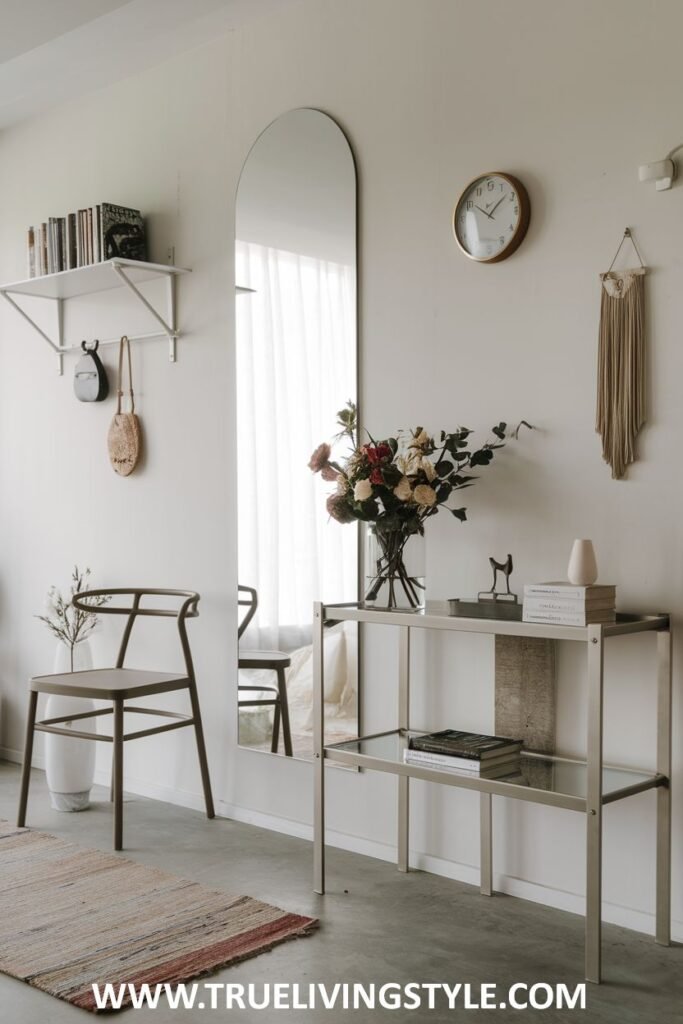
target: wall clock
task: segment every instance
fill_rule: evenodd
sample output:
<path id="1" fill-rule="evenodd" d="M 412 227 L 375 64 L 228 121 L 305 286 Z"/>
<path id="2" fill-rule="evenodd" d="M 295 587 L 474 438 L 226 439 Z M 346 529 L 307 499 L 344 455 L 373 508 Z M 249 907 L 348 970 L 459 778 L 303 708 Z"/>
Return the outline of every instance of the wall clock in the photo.
<path id="1" fill-rule="evenodd" d="M 453 217 L 453 227 L 456 240 L 465 255 L 476 261 L 490 263 L 501 261 L 514 253 L 521 243 L 526 233 L 530 218 L 530 204 L 528 194 L 523 184 L 513 176 L 500 172 L 492 172 L 477 178 L 466 186 L 456 205 Z"/>

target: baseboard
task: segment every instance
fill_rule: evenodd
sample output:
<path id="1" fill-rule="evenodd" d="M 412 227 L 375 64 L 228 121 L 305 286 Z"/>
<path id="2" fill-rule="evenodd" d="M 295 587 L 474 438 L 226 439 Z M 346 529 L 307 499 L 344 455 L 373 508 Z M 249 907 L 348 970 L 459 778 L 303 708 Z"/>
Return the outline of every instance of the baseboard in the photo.
<path id="1" fill-rule="evenodd" d="M 501 874 L 494 874 L 494 889 L 498 892 L 582 916 L 584 912 L 584 899 L 581 895 L 543 886 L 521 879 Z M 257 811 L 217 799 L 216 811 L 219 816 L 297 838 L 312 841 L 312 827 L 301 822 Z M 410 864 L 413 868 L 475 886 L 479 885 L 479 867 L 451 861 L 417 851 L 411 851 Z M 130 793 L 194 810 L 203 810 L 202 796 L 192 792 L 154 784 L 126 775 L 126 790 Z M 328 829 L 326 833 L 326 843 L 335 848 L 392 863 L 396 862 L 396 849 L 391 845 Z M 655 934 L 655 919 L 653 914 L 615 904 L 603 902 L 603 921 L 649 935 Z M 22 763 L 22 752 L 0 747 L 0 759 L 15 763 Z M 683 942 L 683 920 L 672 922 L 672 941 Z M 110 771 L 97 770 L 95 774 L 95 783 L 109 787 Z M 44 770 L 44 760 L 35 756 L 32 767 Z"/>

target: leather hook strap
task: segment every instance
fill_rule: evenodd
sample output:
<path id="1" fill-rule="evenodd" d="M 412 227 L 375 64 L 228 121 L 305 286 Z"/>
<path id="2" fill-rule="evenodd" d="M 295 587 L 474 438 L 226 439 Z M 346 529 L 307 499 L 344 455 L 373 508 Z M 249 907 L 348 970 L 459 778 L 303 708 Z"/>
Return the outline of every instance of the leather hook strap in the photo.
<path id="1" fill-rule="evenodd" d="M 119 352 L 118 373 L 117 393 L 118 397 L 117 406 L 117 414 L 121 414 L 122 399 L 124 392 L 123 388 L 124 348 L 127 354 L 128 374 L 128 379 L 129 385 L 128 392 L 130 396 L 131 407 L 130 412 L 134 413 L 135 409 L 133 385 L 132 384 L 132 366 L 129 337 L 123 335 L 120 340 Z"/>

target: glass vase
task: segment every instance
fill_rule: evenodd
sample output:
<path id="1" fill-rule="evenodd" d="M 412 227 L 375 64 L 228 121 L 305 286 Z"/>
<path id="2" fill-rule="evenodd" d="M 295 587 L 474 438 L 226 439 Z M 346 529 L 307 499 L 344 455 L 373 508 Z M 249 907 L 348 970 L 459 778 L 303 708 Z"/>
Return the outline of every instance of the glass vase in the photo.
<path id="1" fill-rule="evenodd" d="M 373 524 L 368 526 L 365 563 L 364 606 L 379 609 L 390 609 L 420 611 L 425 606 L 425 534 L 407 532 L 402 530 L 385 531 Z"/>

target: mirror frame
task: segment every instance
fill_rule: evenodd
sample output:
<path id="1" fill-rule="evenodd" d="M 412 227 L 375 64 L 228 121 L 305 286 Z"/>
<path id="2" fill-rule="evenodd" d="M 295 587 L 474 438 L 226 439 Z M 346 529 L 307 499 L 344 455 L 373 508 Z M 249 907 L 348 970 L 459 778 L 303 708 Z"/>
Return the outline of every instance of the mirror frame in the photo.
<path id="1" fill-rule="evenodd" d="M 355 299 L 355 351 L 356 357 L 355 372 L 357 440 L 361 437 L 363 427 L 361 389 L 362 378 L 361 367 L 361 327 L 360 274 L 361 265 L 359 240 L 361 223 L 360 214 L 360 195 L 358 165 L 354 148 L 347 132 L 337 119 L 321 108 L 305 106 L 285 110 L 272 119 L 259 133 L 250 146 L 243 160 L 236 184 L 233 205 L 235 216 L 233 235 L 233 267 L 235 306 L 233 321 L 234 333 L 233 365 L 236 365 L 237 353 L 236 340 L 237 304 L 240 294 L 249 294 L 251 290 L 240 286 L 236 279 L 236 267 L 234 263 L 235 245 L 237 241 L 237 207 L 240 185 L 251 154 L 262 138 L 281 118 L 297 111 L 311 111 L 322 115 L 334 124 L 347 144 L 352 163 L 355 201 L 354 206 L 355 215 L 353 224 L 355 260 L 354 269 Z M 364 625 L 360 621 L 357 625 L 357 685 L 356 708 L 357 735 L 362 736 L 362 681 Z M 356 527 L 356 599 L 360 604 L 363 594 L 363 547 L 362 524 L 359 520 Z M 293 756 L 288 758 L 279 752 L 253 748 L 239 743 L 239 702 L 237 712 L 237 745 L 240 749 L 305 764 L 313 764 L 313 759 Z M 239 582 L 239 534 L 236 514 L 237 558 L 237 579 L 234 587 L 236 595 Z M 330 762 L 330 766 L 353 772 L 359 772 L 361 768 Z M 236 408 L 237 375 L 235 372 L 235 385 L 234 396 Z M 239 680 L 239 668 L 236 672 L 236 687 Z M 237 470 L 237 453 L 235 466 Z"/>

